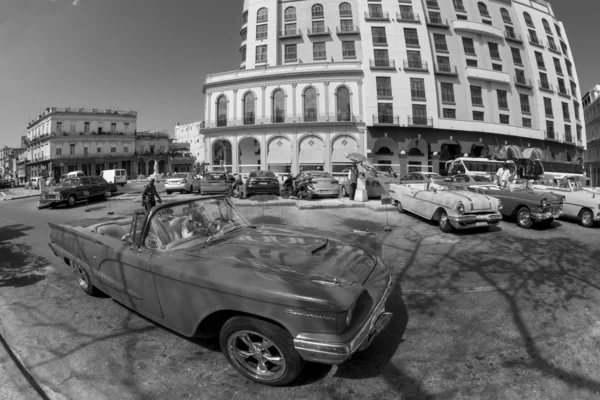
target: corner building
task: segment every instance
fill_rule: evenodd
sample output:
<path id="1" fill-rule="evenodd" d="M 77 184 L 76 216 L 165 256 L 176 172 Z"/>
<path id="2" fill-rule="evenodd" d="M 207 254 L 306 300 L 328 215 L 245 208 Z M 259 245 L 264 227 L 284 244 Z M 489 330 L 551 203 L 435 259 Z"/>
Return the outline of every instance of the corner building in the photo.
<path id="1" fill-rule="evenodd" d="M 562 23 L 555 19 L 550 3 L 540 0 L 397 0 L 313 1 L 245 0 L 243 7 L 244 22 L 241 28 L 240 70 L 206 76 L 205 87 L 205 126 L 201 133 L 205 139 L 206 159 L 211 165 L 222 165 L 233 171 L 246 172 L 255 168 L 269 169 L 278 172 L 316 167 L 339 174 L 348 166 L 344 152 L 364 153 L 374 165 L 392 168 L 401 175 L 414 168 L 444 172 L 445 162 L 460 156 L 507 158 L 521 160 L 532 158 L 582 163 L 585 133 L 580 117 L 580 92 L 575 64 Z"/>

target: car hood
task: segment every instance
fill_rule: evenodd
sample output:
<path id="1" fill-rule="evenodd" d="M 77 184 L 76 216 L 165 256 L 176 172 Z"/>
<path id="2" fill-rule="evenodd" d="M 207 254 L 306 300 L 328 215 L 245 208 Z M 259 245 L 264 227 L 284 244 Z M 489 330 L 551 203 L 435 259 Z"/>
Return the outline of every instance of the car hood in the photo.
<path id="1" fill-rule="evenodd" d="M 41 193 L 45 194 L 52 193 L 57 193 L 61 191 L 62 190 L 73 189 L 77 187 L 78 186 L 64 185 L 57 185 L 59 186 L 51 187 L 46 187 L 41 190 Z"/>
<path id="2" fill-rule="evenodd" d="M 495 199 L 490 196 L 473 192 L 466 190 L 441 190 L 437 192 L 443 196 L 440 197 L 442 205 L 446 206 L 450 208 L 454 208 L 456 202 L 461 201 L 465 207 L 465 213 L 482 212 L 486 211 L 493 212 L 497 212 L 497 199 Z"/>
<path id="3" fill-rule="evenodd" d="M 493 197 L 509 197 L 519 199 L 528 200 L 534 202 L 541 202 L 541 200 L 546 199 L 547 203 L 561 203 L 561 199 L 565 196 L 563 195 L 559 195 L 556 193 L 551 192 L 535 191 L 533 189 L 529 189 L 523 188 L 524 189 L 500 190 L 486 190 L 485 193 Z"/>

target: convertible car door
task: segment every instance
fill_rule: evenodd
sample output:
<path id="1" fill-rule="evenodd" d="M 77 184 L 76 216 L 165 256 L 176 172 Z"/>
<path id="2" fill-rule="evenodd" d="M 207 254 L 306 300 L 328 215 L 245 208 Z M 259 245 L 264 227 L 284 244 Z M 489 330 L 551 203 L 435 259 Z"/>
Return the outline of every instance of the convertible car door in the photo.
<path id="1" fill-rule="evenodd" d="M 416 208 L 417 211 L 415 213 L 424 217 L 430 219 L 433 213 L 440 203 L 438 197 L 440 192 L 435 192 L 431 190 L 426 190 L 425 191 L 426 187 L 415 193 L 415 203 L 419 205 Z"/>

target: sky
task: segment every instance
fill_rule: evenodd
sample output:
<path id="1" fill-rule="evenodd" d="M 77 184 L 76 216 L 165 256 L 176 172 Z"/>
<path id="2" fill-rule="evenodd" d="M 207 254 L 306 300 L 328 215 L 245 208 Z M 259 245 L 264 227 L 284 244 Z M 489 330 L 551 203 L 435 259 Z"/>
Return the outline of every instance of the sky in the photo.
<path id="1" fill-rule="evenodd" d="M 30 119 L 40 114 L 46 107 L 107 108 L 138 111 L 138 130 L 165 130 L 172 134 L 176 122 L 187 123 L 203 120 L 203 103 L 202 88 L 206 74 L 238 69 L 241 61 L 239 51 L 243 0 L 0 0 L 0 146 L 18 146 Z M 600 14 L 600 0 L 551 0 L 556 17 L 563 22 L 574 56 L 582 94 L 600 82 L 600 55 L 596 40 L 589 34 L 596 31 L 597 19 Z"/>

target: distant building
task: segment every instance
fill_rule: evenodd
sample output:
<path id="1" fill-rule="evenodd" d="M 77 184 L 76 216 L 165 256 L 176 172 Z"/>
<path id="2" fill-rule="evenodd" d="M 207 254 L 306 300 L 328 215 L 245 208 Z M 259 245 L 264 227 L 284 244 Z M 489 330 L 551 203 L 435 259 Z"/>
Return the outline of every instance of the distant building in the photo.
<path id="1" fill-rule="evenodd" d="M 201 163 L 205 161 L 205 145 L 203 136 L 200 134 L 201 130 L 204 125 L 203 120 L 186 124 L 177 124 L 174 129 L 174 135 L 177 143 L 185 143 L 189 144 L 189 152 L 194 156 L 197 163 Z"/>
<path id="2" fill-rule="evenodd" d="M 583 96 L 583 105 L 586 128 L 587 136 L 587 147 L 585 161 L 585 169 L 587 174 L 591 180 L 592 186 L 600 186 L 600 85 L 596 85 L 587 93 Z"/>

